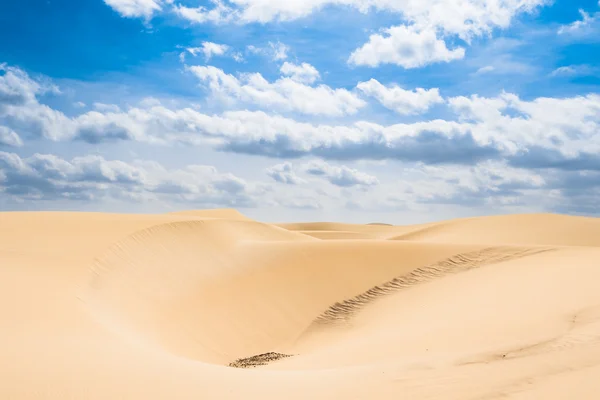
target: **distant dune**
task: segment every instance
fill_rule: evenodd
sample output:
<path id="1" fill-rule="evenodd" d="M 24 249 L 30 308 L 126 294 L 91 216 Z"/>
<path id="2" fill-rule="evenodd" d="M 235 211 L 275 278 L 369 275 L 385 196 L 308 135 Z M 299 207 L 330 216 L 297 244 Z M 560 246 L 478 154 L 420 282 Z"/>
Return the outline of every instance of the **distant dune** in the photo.
<path id="1" fill-rule="evenodd" d="M 544 214 L 468 218 L 411 226 L 322 223 L 265 224 L 250 219 L 234 210 L 201 210 L 156 215 L 44 212 L 0 213 L 0 399 L 420 399 L 597 399 L 600 385 L 600 219 Z"/>

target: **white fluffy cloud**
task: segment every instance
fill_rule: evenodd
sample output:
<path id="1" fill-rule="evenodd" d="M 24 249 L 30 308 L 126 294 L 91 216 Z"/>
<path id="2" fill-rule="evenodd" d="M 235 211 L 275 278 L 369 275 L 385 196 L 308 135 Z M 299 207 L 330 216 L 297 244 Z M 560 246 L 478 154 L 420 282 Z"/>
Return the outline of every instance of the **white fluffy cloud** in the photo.
<path id="1" fill-rule="evenodd" d="M 11 67 L 4 63 L 0 63 L 0 113 L 11 107 L 17 107 L 37 103 L 36 96 L 51 92 L 60 92 L 56 86 L 29 78 L 28 74 L 18 68 Z"/>
<path id="2" fill-rule="evenodd" d="M 488 34 L 495 29 L 508 27 L 515 16 L 531 11 L 549 2 L 549 0 L 425 0 L 421 1 L 403 0 L 290 0 L 286 1 L 274 0 L 212 0 L 212 6 L 190 7 L 178 4 L 171 7 L 175 14 L 192 23 L 221 23 L 234 22 L 240 24 L 259 22 L 264 23 L 275 21 L 290 21 L 305 17 L 327 5 L 351 7 L 365 13 L 371 10 L 389 11 L 398 14 L 401 24 L 387 28 L 381 33 L 371 35 L 368 42 L 353 52 L 349 60 L 352 64 L 374 66 L 390 63 L 409 68 L 415 68 L 438 62 L 448 62 L 463 58 L 466 51 L 462 47 L 448 48 L 444 38 L 456 37 L 468 43 L 475 37 Z M 126 17 L 138 16 L 148 18 L 164 8 L 162 3 L 173 3 L 173 0 L 105 0 L 105 2 Z M 584 21 L 575 23 L 563 30 L 573 30 L 588 22 L 591 17 L 585 13 Z M 278 53 L 277 60 L 286 59 L 285 51 Z"/>
<path id="3" fill-rule="evenodd" d="M 555 168 L 569 170 L 600 170 L 600 96 L 596 94 L 566 98 L 542 98 L 526 101 L 513 94 L 503 93 L 497 97 L 463 96 L 448 99 L 449 108 L 456 113 L 458 120 L 434 120 L 385 126 L 365 121 L 344 125 L 311 124 L 259 111 L 233 111 L 211 116 L 191 108 L 171 109 L 156 102 L 118 112 L 88 111 L 72 118 L 36 101 L 36 93 L 44 90 L 23 72 L 6 68 L 7 72 L 0 79 L 0 123 L 25 139 L 31 136 L 43 137 L 53 140 L 78 140 L 93 143 L 128 140 L 159 144 L 178 142 L 212 147 L 222 151 L 283 158 L 313 157 L 330 160 L 394 160 L 432 164 L 474 164 L 487 160 L 507 160 L 511 165 L 526 168 Z M 294 95 L 291 100 L 282 95 L 295 92 L 278 92 L 280 83 L 270 83 L 252 76 L 246 78 L 243 85 L 239 80 L 216 69 L 205 69 L 219 78 L 214 84 L 248 100 L 267 107 L 279 107 L 309 111 L 314 109 L 300 107 L 295 102 L 302 96 Z M 339 106 L 327 109 L 332 114 L 345 109 Z M 291 84 L 303 86 L 285 77 Z M 262 96 L 267 96 L 266 102 L 262 103 Z M 317 89 L 306 85 L 309 90 Z"/>
<path id="4" fill-rule="evenodd" d="M 251 53 L 265 56 L 269 57 L 274 61 L 282 61 L 288 59 L 288 53 L 290 50 L 289 46 L 281 42 L 277 41 L 278 42 L 268 42 L 265 47 L 259 47 L 252 45 L 247 46 L 247 51 Z"/>
<path id="5" fill-rule="evenodd" d="M 496 203 L 500 201 L 506 204 L 522 200 L 523 191 L 541 189 L 546 183 L 543 177 L 536 172 L 515 168 L 502 161 L 487 161 L 475 166 L 447 166 L 417 165 L 408 171 L 412 178 L 406 188 L 411 194 L 411 201 L 416 203 L 459 204 L 467 206 L 480 205 L 486 203 Z"/>
<path id="6" fill-rule="evenodd" d="M 301 184 L 306 182 L 305 180 L 298 176 L 294 170 L 293 164 L 289 162 L 278 164 L 268 168 L 266 170 L 267 175 L 277 182 L 286 184 L 291 185 L 296 185 Z"/>
<path id="7" fill-rule="evenodd" d="M 5 126 L 0 126 L 0 146 L 21 147 L 23 143 L 20 137 L 16 132 L 9 128 Z"/>
<path id="8" fill-rule="evenodd" d="M 201 53 L 204 55 L 206 61 L 210 60 L 214 56 L 221 56 L 228 52 L 230 48 L 228 45 L 204 41 L 200 47 L 194 47 L 185 49 L 190 53 L 195 56 Z"/>
<path id="9" fill-rule="evenodd" d="M 100 112 L 110 112 L 117 113 L 121 111 L 120 107 L 116 105 L 112 104 L 107 104 L 96 102 L 93 105 L 94 109 Z"/>
<path id="10" fill-rule="evenodd" d="M 465 51 L 462 47 L 449 49 L 445 41 L 445 37 L 456 37 L 468 43 L 475 37 L 488 34 L 495 29 L 508 27 L 515 16 L 531 11 L 549 2 L 548 0 L 426 0 L 420 1 L 398 0 L 291 0 L 287 1 L 271 0 L 230 0 L 227 5 L 221 1 L 215 0 L 212 8 L 201 7 L 197 8 L 176 7 L 176 12 L 182 17 L 190 21 L 201 23 L 208 22 L 265 23 L 273 21 L 288 21 L 302 18 L 329 5 L 352 7 L 365 13 L 372 9 L 397 13 L 402 23 L 371 36 L 368 42 L 352 53 L 349 60 L 352 64 L 373 66 L 390 63 L 409 68 L 415 68 L 432 63 L 445 62 L 463 58 Z"/>
<path id="11" fill-rule="evenodd" d="M 212 66 L 193 66 L 188 68 L 194 75 L 207 84 L 213 94 L 219 97 L 233 98 L 243 102 L 259 105 L 263 107 L 274 107 L 286 111 L 315 115 L 339 116 L 356 113 L 360 109 L 367 104 L 353 93 L 344 89 L 333 89 L 326 85 L 312 86 L 306 85 L 291 78 L 284 77 L 269 83 L 260 73 L 246 74 L 242 75 L 238 78 Z"/>
<path id="12" fill-rule="evenodd" d="M 200 12 L 206 13 L 219 8 L 221 14 L 228 15 L 242 23 L 257 22 L 267 23 L 275 20 L 288 21 L 302 18 L 327 6 L 332 5 L 352 7 L 365 13 L 372 9 L 397 13 L 405 19 L 414 22 L 419 28 L 432 27 L 440 28 L 445 31 L 458 34 L 466 38 L 474 34 L 485 33 L 495 27 L 507 27 L 515 14 L 529 11 L 547 2 L 543 0 L 490 0 L 486 1 L 474 0 L 425 0 L 421 1 L 375 0 L 290 0 L 286 1 L 274 0 L 229 0 L 231 6 L 227 6 L 221 1 L 213 1 L 214 5 L 212 9 L 200 8 Z"/>
<path id="13" fill-rule="evenodd" d="M 237 17 L 237 12 L 223 3 L 223 1 L 217 0 L 212 0 L 213 6 L 212 8 L 202 7 L 204 6 L 196 7 L 189 7 L 178 4 L 179 5 L 174 6 L 173 11 L 180 17 L 194 24 L 208 23 L 208 22 L 217 24 L 230 22 Z"/>
<path id="14" fill-rule="evenodd" d="M 256 196 L 262 193 L 262 189 L 231 174 L 219 172 L 214 166 L 191 165 L 182 169 L 168 170 L 156 162 L 142 161 L 126 162 L 114 160 L 107 160 L 99 156 L 84 156 L 66 160 L 51 154 L 35 154 L 24 159 L 15 153 L 0 152 L 0 191 L 16 200 L 32 199 L 45 200 L 67 199 L 72 200 L 96 200 L 109 199 L 143 201 L 152 200 L 184 201 L 205 206 L 215 206 L 228 205 L 234 207 L 249 207 L 254 205 Z"/>
<path id="15" fill-rule="evenodd" d="M 580 8 L 579 12 L 581 16 L 581 20 L 577 20 L 570 24 L 561 26 L 558 30 L 558 35 L 572 35 L 579 36 L 595 32 L 594 26 L 600 21 L 600 12 L 591 14 L 581 9 Z"/>
<path id="16" fill-rule="evenodd" d="M 272 166 L 266 169 L 266 174 L 277 182 L 292 185 L 298 185 L 308 182 L 297 174 L 299 170 L 304 173 L 324 180 L 336 186 L 344 188 L 357 187 L 366 187 L 378 185 L 379 181 L 376 177 L 344 165 L 336 166 L 321 160 L 315 160 L 296 166 L 290 162 L 286 162 Z"/>
<path id="17" fill-rule="evenodd" d="M 366 82 L 362 82 L 357 85 L 358 89 L 368 96 L 373 97 L 379 101 L 385 107 L 402 115 L 416 115 L 428 111 L 433 105 L 443 103 L 444 101 L 437 88 L 429 89 L 418 88 L 414 90 L 406 90 L 396 85 L 385 86 L 375 79 L 372 79 Z"/>
<path id="18" fill-rule="evenodd" d="M 108 106 L 70 117 L 39 102 L 38 96 L 57 89 L 50 84 L 33 79 L 22 71 L 4 65 L 0 81 L 0 137 L 4 146 L 19 146 L 21 138 L 42 137 L 55 141 L 75 140 L 96 143 L 116 141 L 136 141 L 161 145 L 178 144 L 209 147 L 220 151 L 289 159 L 265 171 L 276 181 L 293 184 L 309 180 L 320 187 L 309 185 L 286 185 L 286 191 L 309 191 L 296 198 L 268 191 L 283 185 L 267 186 L 222 173 L 209 166 L 193 166 L 177 169 L 167 169 L 155 163 L 142 161 L 124 162 L 89 156 L 64 159 L 47 154 L 25 157 L 10 153 L 0 154 L 0 186 L 4 199 L 71 199 L 75 200 L 108 199 L 185 201 L 202 206 L 252 206 L 257 198 L 288 207 L 316 209 L 336 201 L 330 193 L 318 194 L 322 188 L 344 193 L 349 188 L 361 189 L 370 200 L 361 198 L 354 206 L 403 207 L 408 203 L 418 204 L 517 206 L 527 195 L 534 204 L 547 198 L 546 210 L 598 212 L 597 197 L 600 193 L 600 136 L 600 96 L 596 94 L 566 98 L 542 98 L 524 100 L 513 94 L 503 93 L 495 97 L 465 96 L 448 98 L 447 103 L 457 120 L 434 120 L 385 126 L 365 121 L 336 125 L 306 123 L 260 111 L 232 111 L 219 114 L 207 114 L 192 108 L 169 108 L 155 99 L 146 99 L 137 106 L 119 109 Z M 356 160 L 395 160 L 400 174 L 409 176 L 393 184 L 377 178 L 368 170 L 358 171 L 349 164 Z M 288 160 L 302 157 L 317 159 L 307 164 Z"/>
<path id="19" fill-rule="evenodd" d="M 284 62 L 280 69 L 280 71 L 284 76 L 288 76 L 295 81 L 302 83 L 311 84 L 320 78 L 320 74 L 317 69 L 313 66 L 307 63 L 303 63 L 299 65 L 288 62 Z"/>
<path id="20" fill-rule="evenodd" d="M 154 0 L 104 0 L 105 3 L 112 8 L 122 16 L 127 18 L 142 17 L 147 19 L 151 18 L 153 14 L 162 10 L 163 3 L 169 3 L 172 1 Z"/>
<path id="21" fill-rule="evenodd" d="M 303 170 L 307 173 L 316 176 L 324 178 L 332 184 L 341 187 L 366 186 L 371 186 L 378 185 L 379 181 L 376 177 L 346 166 L 345 165 L 339 166 L 332 165 L 326 162 L 318 160 L 319 161 L 311 161 L 303 166 Z"/>
<path id="22" fill-rule="evenodd" d="M 369 41 L 350 55 L 349 62 L 355 65 L 362 65 L 376 67 L 382 64 L 396 64 L 407 69 L 418 68 L 432 63 L 447 62 L 462 59 L 465 54 L 465 49 L 460 47 L 453 49 L 449 49 L 444 41 L 437 37 L 436 31 L 429 29 L 419 30 L 414 26 L 402 26 L 385 29 L 383 34 L 374 34 L 370 36 Z"/>

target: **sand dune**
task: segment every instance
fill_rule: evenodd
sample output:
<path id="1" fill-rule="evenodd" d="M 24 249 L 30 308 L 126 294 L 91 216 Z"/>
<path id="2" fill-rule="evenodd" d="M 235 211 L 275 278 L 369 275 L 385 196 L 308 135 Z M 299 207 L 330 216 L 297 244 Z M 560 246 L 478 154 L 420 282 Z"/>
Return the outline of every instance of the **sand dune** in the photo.
<path id="1" fill-rule="evenodd" d="M 13 399 L 147 399 L 250 398 L 271 399 L 399 398 L 422 399 L 564 398 L 595 399 L 600 390 L 596 377 L 600 371 L 600 219 L 553 215 L 517 215 L 463 219 L 416 226 L 363 225 L 320 223 L 270 225 L 254 221 L 233 210 L 206 210 L 154 215 L 130 215 L 87 213 L 0 213 L 0 377 L 0 398 Z"/>
<path id="2" fill-rule="evenodd" d="M 600 246 L 600 220 L 591 218 L 567 216 L 551 214 L 532 214 L 530 215 L 517 215 L 482 217 L 443 222 L 420 227 L 389 239 L 404 240 L 417 240 L 456 243 L 517 244 L 529 244 L 567 246 Z"/>

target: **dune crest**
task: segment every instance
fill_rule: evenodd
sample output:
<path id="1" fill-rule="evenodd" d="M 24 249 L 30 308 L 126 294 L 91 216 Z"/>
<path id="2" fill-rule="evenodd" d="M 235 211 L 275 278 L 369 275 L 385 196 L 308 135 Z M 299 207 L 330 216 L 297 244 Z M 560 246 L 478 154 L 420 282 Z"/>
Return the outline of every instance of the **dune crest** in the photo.
<path id="1" fill-rule="evenodd" d="M 252 220 L 238 211 L 234 209 L 207 209 L 205 210 L 187 210 L 168 213 L 174 215 L 188 216 L 202 218 L 214 218 L 232 220 Z"/>

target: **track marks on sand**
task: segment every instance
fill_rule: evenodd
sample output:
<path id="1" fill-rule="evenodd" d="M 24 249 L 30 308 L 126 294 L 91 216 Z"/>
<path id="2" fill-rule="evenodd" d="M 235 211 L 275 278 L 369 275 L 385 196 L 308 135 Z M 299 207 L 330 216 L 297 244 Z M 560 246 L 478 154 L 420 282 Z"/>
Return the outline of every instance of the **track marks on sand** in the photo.
<path id="1" fill-rule="evenodd" d="M 449 258 L 423 267 L 418 268 L 407 274 L 393 279 L 383 284 L 375 286 L 365 292 L 344 301 L 335 303 L 315 319 L 314 323 L 321 324 L 328 324 L 346 321 L 366 305 L 378 298 L 412 286 L 418 284 L 427 282 L 446 275 L 462 272 L 489 265 L 516 259 L 554 250 L 553 248 L 491 247 L 476 251 L 457 254 Z"/>
<path id="2" fill-rule="evenodd" d="M 252 368 L 266 365 L 272 362 L 285 358 L 291 357 L 293 356 L 285 354 L 270 352 L 246 358 L 241 358 L 236 360 L 228 365 L 229 367 L 240 368 Z"/>

